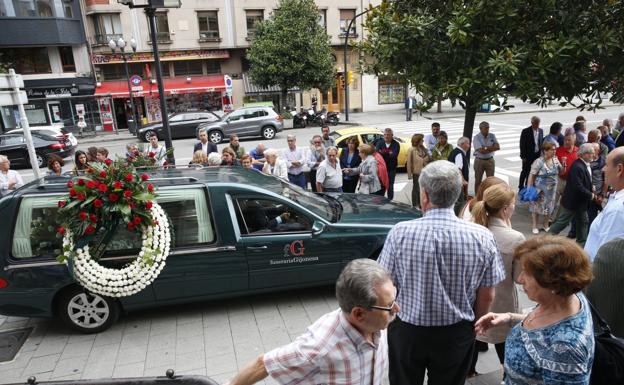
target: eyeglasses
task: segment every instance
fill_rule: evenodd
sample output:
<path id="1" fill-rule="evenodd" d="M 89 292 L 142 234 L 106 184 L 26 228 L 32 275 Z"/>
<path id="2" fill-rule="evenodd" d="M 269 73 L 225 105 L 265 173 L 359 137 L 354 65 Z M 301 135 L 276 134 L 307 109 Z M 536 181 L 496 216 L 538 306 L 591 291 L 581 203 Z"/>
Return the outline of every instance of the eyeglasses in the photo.
<path id="1" fill-rule="evenodd" d="M 394 302 L 388 307 L 378 306 L 374 305 L 369 307 L 371 309 L 375 309 L 390 312 L 388 313 L 393 313 L 395 309 L 395 305 L 397 305 L 396 301 L 392 301 Z"/>

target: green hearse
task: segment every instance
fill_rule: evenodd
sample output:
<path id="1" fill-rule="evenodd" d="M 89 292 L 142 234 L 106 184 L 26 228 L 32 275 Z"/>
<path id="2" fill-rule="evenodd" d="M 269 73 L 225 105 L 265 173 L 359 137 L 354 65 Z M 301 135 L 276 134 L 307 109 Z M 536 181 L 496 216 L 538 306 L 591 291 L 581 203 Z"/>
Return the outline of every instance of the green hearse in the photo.
<path id="1" fill-rule="evenodd" d="M 395 203 L 379 196 L 352 194 L 313 194 L 275 177 L 237 167 L 210 167 L 201 169 L 175 169 L 152 172 L 149 180 L 158 187 L 158 202 L 168 215 L 171 226 L 171 250 L 161 274 L 150 286 L 135 295 L 114 299 L 87 292 L 72 279 L 66 265 L 58 263 L 55 258 L 61 250 L 62 240 L 56 233 L 57 203 L 67 192 L 67 178 L 51 177 L 35 181 L 0 199 L 0 274 L 0 314 L 15 316 L 44 317 L 60 317 L 68 326 L 83 332 L 99 332 L 114 323 L 120 313 L 153 306 L 206 300 L 319 285 L 332 284 L 345 264 L 355 258 L 376 258 L 390 229 L 395 223 L 420 217 L 420 212 L 406 205 Z M 141 244 L 141 236 L 120 226 L 111 240 L 101 261 L 106 264 L 123 265 L 136 256 Z"/>

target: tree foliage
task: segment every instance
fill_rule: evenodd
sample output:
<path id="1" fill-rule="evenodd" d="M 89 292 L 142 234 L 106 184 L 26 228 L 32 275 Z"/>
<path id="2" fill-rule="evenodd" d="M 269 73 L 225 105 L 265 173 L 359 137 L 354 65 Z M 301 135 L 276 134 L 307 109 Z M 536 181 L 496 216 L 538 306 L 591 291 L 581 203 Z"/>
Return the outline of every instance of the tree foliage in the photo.
<path id="1" fill-rule="evenodd" d="M 268 20 L 258 23 L 256 32 L 247 55 L 250 63 L 250 74 L 255 84 L 262 87 L 279 86 L 281 90 L 284 104 L 287 90 L 297 87 L 304 89 L 316 88 L 324 90 L 330 87 L 333 80 L 334 70 L 329 37 L 324 29 L 319 23 L 319 12 L 313 0 L 280 0 L 277 9 L 273 12 Z"/>
<path id="2" fill-rule="evenodd" d="M 508 95 L 543 106 L 556 99 L 563 105 L 570 103 L 581 109 L 600 107 L 602 100 L 599 93 L 613 92 L 612 99 L 617 102 L 622 99 L 621 83 L 611 81 L 621 78 L 623 58 L 622 45 L 624 34 L 619 21 L 623 15 L 621 3 L 613 0 L 447 0 L 398 0 L 391 2 L 385 0 L 379 7 L 371 10 L 364 25 L 370 33 L 360 47 L 372 60 L 364 64 L 364 69 L 377 74 L 394 74 L 407 81 L 429 98 L 428 103 L 432 105 L 436 95 L 443 95 L 461 104 L 466 110 L 464 135 L 471 137 L 477 108 L 484 103 L 499 105 L 504 109 L 512 107 L 506 104 Z M 497 97 L 503 97 L 504 101 L 500 104 Z"/>

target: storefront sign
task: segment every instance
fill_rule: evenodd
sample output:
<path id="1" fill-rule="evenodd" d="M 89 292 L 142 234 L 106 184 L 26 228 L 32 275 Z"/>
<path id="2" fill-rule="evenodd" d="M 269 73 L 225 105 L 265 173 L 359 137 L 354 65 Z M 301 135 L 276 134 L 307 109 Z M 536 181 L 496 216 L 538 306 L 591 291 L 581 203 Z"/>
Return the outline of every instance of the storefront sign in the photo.
<path id="1" fill-rule="evenodd" d="M 212 59 L 226 59 L 230 57 L 229 51 L 225 50 L 198 50 L 194 51 L 187 50 L 183 51 L 168 51 L 160 52 L 160 61 L 183 60 Z M 91 59 L 93 64 L 110 64 L 123 63 L 123 58 L 121 54 L 92 54 Z M 154 58 L 152 52 L 140 52 L 128 56 L 128 62 L 153 62 Z"/>
<path id="2" fill-rule="evenodd" d="M 52 98 L 72 96 L 78 95 L 79 91 L 78 87 L 60 87 L 58 88 L 30 88 L 26 89 L 27 96 L 30 98 L 41 98 L 43 97 L 48 98 Z"/>

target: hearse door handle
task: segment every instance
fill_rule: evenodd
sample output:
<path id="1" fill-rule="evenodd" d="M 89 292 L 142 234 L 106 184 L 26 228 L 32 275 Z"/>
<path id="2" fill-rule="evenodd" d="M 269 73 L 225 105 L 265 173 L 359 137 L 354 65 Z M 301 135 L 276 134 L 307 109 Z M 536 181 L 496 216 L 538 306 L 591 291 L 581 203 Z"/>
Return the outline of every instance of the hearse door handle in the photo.
<path id="1" fill-rule="evenodd" d="M 251 251 L 260 251 L 268 249 L 269 248 L 265 245 L 261 245 L 263 246 L 248 246 L 247 249 Z"/>

